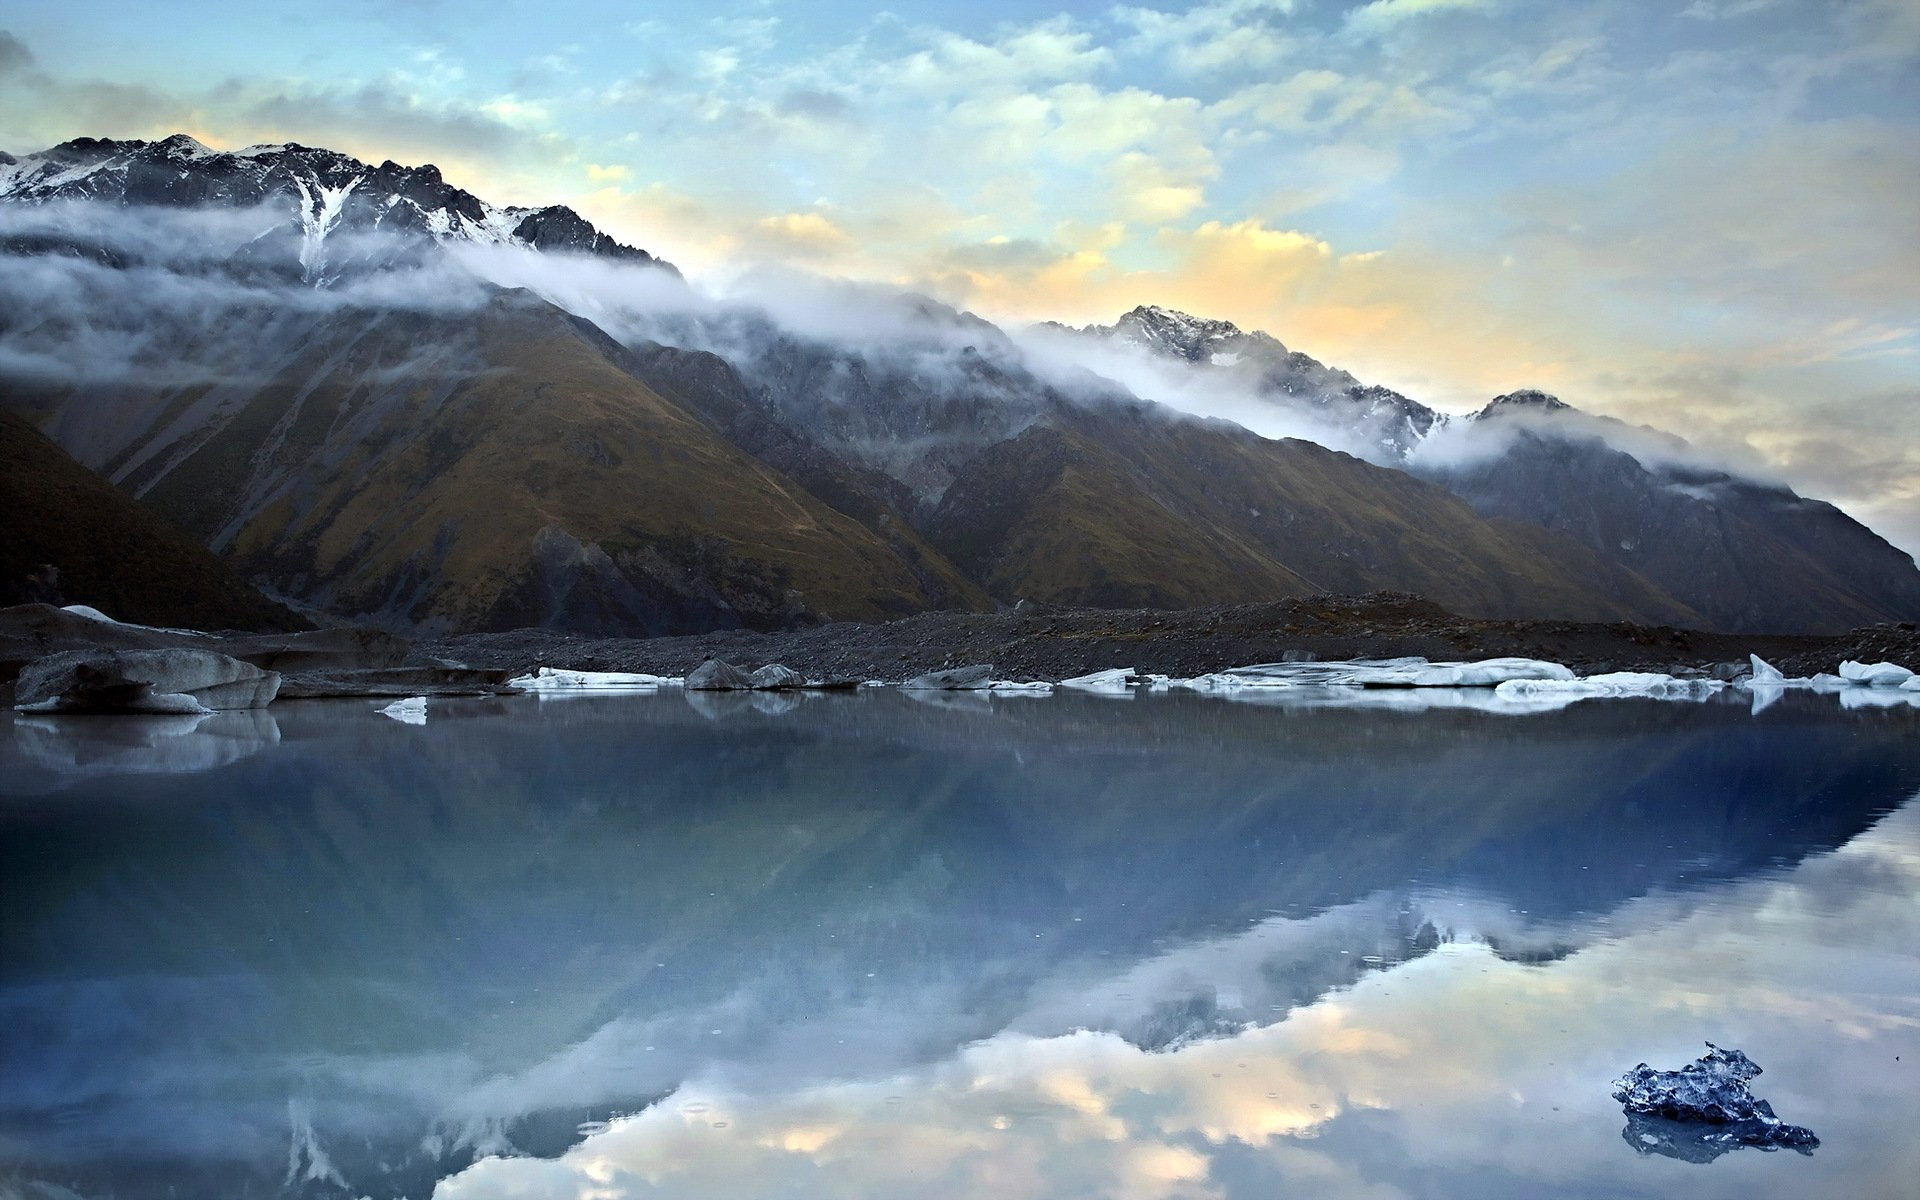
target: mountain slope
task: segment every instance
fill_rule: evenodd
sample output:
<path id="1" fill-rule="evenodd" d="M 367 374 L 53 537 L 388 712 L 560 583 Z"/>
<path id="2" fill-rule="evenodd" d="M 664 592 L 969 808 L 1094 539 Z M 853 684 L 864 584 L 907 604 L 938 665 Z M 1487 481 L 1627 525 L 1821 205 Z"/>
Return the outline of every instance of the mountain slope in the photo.
<path id="1" fill-rule="evenodd" d="M 1920 568 L 1905 554 L 1832 505 L 1800 496 L 1788 488 L 1672 461 L 1694 457 L 1682 439 L 1592 416 L 1541 392 L 1520 392 L 1496 398 L 1480 412 L 1459 418 L 1435 412 L 1389 389 L 1365 385 L 1258 332 L 1169 310 L 1141 306 L 1110 326 L 1071 331 L 1085 338 L 1134 346 L 1284 409 L 1335 423 L 1370 460 L 1401 468 L 1452 490 L 1483 516 L 1526 523 L 1564 536 L 1665 591 L 1714 629 L 1832 633 L 1880 621 L 1920 619 Z M 1446 447 L 1428 442 L 1444 432 Z"/>
<path id="2" fill-rule="evenodd" d="M 224 563 L 169 522 L 79 464 L 21 418 L 0 409 L 0 552 L 0 605 L 47 597 L 22 591 L 28 576 L 48 564 L 57 568 L 60 601 L 93 606 L 115 618 L 134 623 L 214 629 L 283 630 L 303 627 L 306 623 L 243 582 Z"/>
<path id="3" fill-rule="evenodd" d="M 1576 427 L 1532 424 L 1503 431 L 1507 447 L 1496 457 L 1425 472 L 1486 515 L 1526 521 L 1568 536 L 1691 603 L 1713 627 L 1731 630 L 1836 633 L 1876 622 L 1920 618 L 1920 575 L 1911 558 L 1830 504 L 1800 497 L 1787 488 L 1744 480 L 1722 471 L 1643 461 Z M 1490 430 L 1513 422 L 1512 397 L 1503 397 L 1475 418 Z"/>
<path id="4" fill-rule="evenodd" d="M 1062 409 L 1047 422 L 991 449 L 947 491 L 929 526 L 935 542 L 999 596 L 1077 605 L 1184 607 L 1387 588 L 1418 592 L 1450 608 L 1485 616 L 1529 615 L 1688 624 L 1698 616 L 1642 580 L 1559 536 L 1521 533 L 1478 517 L 1464 504 L 1431 485 L 1304 441 L 1263 439 L 1233 426 L 1175 418 L 1136 405 Z"/>
<path id="5" fill-rule="evenodd" d="M 699 416 L 647 387 L 613 361 L 622 351 L 595 328 L 523 293 L 502 293 L 472 314 L 435 314 L 347 309 L 319 318 L 287 314 L 263 319 L 250 340 L 223 350 L 251 369 L 242 386 L 133 389 L 43 397 L 54 429 L 93 449 L 98 467 L 139 492 L 241 568 L 337 612 L 428 630 L 548 625 L 588 632 L 652 633 L 738 626 L 765 628 L 827 616 L 872 619 L 919 610 L 930 603 L 911 567 L 881 539 L 717 435 Z"/>

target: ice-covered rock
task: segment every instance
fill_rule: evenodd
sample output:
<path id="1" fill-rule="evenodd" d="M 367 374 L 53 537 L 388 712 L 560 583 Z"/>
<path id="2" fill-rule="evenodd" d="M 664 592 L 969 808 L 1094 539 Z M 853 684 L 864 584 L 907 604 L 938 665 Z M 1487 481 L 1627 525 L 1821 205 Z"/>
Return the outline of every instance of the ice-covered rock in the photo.
<path id="1" fill-rule="evenodd" d="M 779 664 L 769 664 L 756 669 L 749 677 L 749 686 L 755 690 L 782 690 L 806 687 L 808 681 L 806 677 L 798 672 Z"/>
<path id="2" fill-rule="evenodd" d="M 1100 671 L 1060 681 L 1058 687 L 1063 689 L 1110 694 L 1128 694 L 1135 682 L 1143 682 L 1133 668 L 1123 667 Z"/>
<path id="3" fill-rule="evenodd" d="M 956 691 L 984 690 L 991 686 L 994 667 L 990 663 L 935 671 L 911 678 L 900 685 L 903 690 Z"/>
<path id="4" fill-rule="evenodd" d="M 193 649 L 157 649 L 149 650 L 77 650 L 55 654 L 29 664 L 20 672 L 15 705 L 21 711 L 55 713 L 192 713 L 265 707 L 277 695 L 281 675 L 212 651 Z"/>
<path id="5" fill-rule="evenodd" d="M 688 690 L 701 691 L 753 690 L 752 677 L 747 672 L 716 658 L 703 662 L 685 677 L 684 686 Z"/>
<path id="6" fill-rule="evenodd" d="M 1768 1102 L 1753 1095 L 1748 1082 L 1762 1073 L 1761 1068 L 1739 1050 L 1723 1049 L 1709 1042 L 1707 1055 L 1675 1071 L 1659 1071 L 1642 1062 L 1614 1082 L 1612 1095 L 1629 1115 L 1711 1126 L 1695 1135 L 1695 1140 L 1711 1144 L 1793 1148 L 1808 1153 L 1820 1142 L 1810 1130 L 1786 1123 L 1776 1116 Z"/>
<path id="7" fill-rule="evenodd" d="M 1850 660 L 1841 663 L 1838 669 L 1838 677 L 1851 683 L 1874 687 L 1900 687 L 1915 677 L 1915 673 L 1908 668 L 1889 662 L 1866 664 Z"/>
<path id="8" fill-rule="evenodd" d="M 580 671 L 543 667 L 532 673 L 507 680 L 509 686 L 536 692 L 563 692 L 600 689 L 651 689 L 680 686 L 683 682 L 681 678 L 639 673 Z"/>
<path id="9" fill-rule="evenodd" d="M 423 696 L 416 696 L 392 702 L 378 710 L 383 715 L 405 724 L 424 726 L 427 722 L 427 698 Z"/>

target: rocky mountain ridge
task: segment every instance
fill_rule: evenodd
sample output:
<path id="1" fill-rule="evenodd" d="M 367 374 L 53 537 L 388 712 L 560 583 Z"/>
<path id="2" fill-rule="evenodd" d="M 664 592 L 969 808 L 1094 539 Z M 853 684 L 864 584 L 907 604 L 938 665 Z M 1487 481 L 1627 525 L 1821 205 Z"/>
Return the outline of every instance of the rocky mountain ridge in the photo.
<path id="1" fill-rule="evenodd" d="M 0 167 L 0 203 L 55 214 L 69 200 L 111 225 L 122 206 L 141 208 L 143 229 L 165 212 L 288 211 L 262 240 L 298 269 L 271 286 L 195 292 L 191 306 L 147 286 L 100 290 L 122 263 L 85 247 L 0 237 L 0 253 L 42 269 L 0 278 L 0 348 L 67 369 L 7 375 L 0 399 L 88 467 L 174 521 L 249 578 L 316 610 L 420 633 L 544 626 L 600 635 L 779 627 L 1015 602 L 1177 608 L 1384 589 L 1417 592 L 1469 616 L 1613 620 L 1745 630 L 1833 630 L 1920 614 L 1920 571 L 1840 511 L 1761 484 L 1639 457 L 1609 442 L 1607 427 L 1540 393 L 1514 393 L 1453 419 L 1231 323 L 1145 306 L 1071 337 L 1165 360 L 1363 435 L 1363 458 L 1181 414 L 1096 373 L 1060 376 L 993 324 L 919 296 L 824 291 L 811 309 L 697 298 L 547 295 L 470 276 L 450 302 L 394 303 L 380 286 L 343 296 L 328 287 L 351 264 L 354 282 L 409 279 L 423 246 L 491 245 L 526 251 L 586 254 L 648 269 L 659 260 L 609 241 L 567 209 L 496 209 L 438 175 L 289 144 L 222 153 L 178 136 L 154 143 L 78 141 Z M 74 295 L 110 297 L 119 330 L 140 334 L 143 348 L 116 374 L 95 365 L 92 299 L 49 322 L 32 284 L 85 259 Z M 1430 438 L 1498 431 L 1480 458 L 1428 461 Z M 357 237 L 393 250 L 354 258 Z"/>
<path id="2" fill-rule="evenodd" d="M 0 201 L 35 204 L 82 200 L 125 206 L 252 208 L 288 209 L 283 233 L 299 240 L 299 259 L 310 282 L 325 278 L 325 243 L 336 234 L 424 235 L 437 243 L 518 246 L 544 251 L 588 254 L 616 261 L 674 269 L 643 250 L 617 242 L 563 204 L 541 207 L 497 206 L 447 182 L 434 164 L 409 167 L 388 160 L 374 166 L 335 151 L 292 143 L 255 145 L 232 151 L 213 150 L 185 133 L 155 141 L 80 138 L 0 164 Z"/>

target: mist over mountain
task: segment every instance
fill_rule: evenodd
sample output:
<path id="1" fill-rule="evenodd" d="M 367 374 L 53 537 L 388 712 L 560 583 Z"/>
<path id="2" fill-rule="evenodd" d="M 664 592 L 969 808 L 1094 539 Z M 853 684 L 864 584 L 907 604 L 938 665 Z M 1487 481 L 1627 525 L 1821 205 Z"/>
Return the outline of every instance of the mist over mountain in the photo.
<path id="1" fill-rule="evenodd" d="M 181 135 L 154 143 L 77 140 L 0 166 L 0 403 L 271 591 L 344 617 L 430 631 L 546 626 L 599 633 L 656 633 L 892 616 L 1029 599 L 1101 606 L 1195 606 L 1384 587 L 1417 592 L 1470 615 L 1624 619 L 1737 629 L 1829 630 L 1920 615 L 1920 577 L 1911 560 L 1831 506 L 1700 465 L 1684 445 L 1521 395 L 1454 418 L 1229 324 L 1143 306 L 1108 327 L 1009 331 L 921 296 L 810 277 L 759 274 L 717 291 L 690 284 L 650 253 L 613 241 L 566 208 L 499 208 L 446 183 L 434 167 L 375 166 L 297 144 L 217 152 Z"/>

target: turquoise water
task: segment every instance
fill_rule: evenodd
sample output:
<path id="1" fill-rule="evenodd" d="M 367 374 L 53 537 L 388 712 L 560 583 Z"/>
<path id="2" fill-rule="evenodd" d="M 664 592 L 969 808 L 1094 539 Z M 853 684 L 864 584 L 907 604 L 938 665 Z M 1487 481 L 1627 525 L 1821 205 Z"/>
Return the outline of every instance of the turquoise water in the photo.
<path id="1" fill-rule="evenodd" d="M 1920 1164 L 1920 804 L 1920 710 L 1843 711 L 1833 700 L 1792 694 L 1756 715 L 1743 703 L 1588 702 L 1528 716 L 1251 705 L 1206 696 L 951 698 L 932 705 L 892 691 L 805 698 L 667 694 L 433 702 L 426 726 L 396 723 L 363 702 L 307 702 L 209 719 L 22 719 L 0 728 L 0 1196 L 889 1197 L 1908 1196 Z M 1755 1090 L 1824 1139 L 1812 1156 L 1742 1149 L 1699 1163 L 1634 1144 L 1608 1083 L 1639 1060 L 1678 1067 L 1710 1040 L 1744 1049 L 1766 1069 Z"/>

